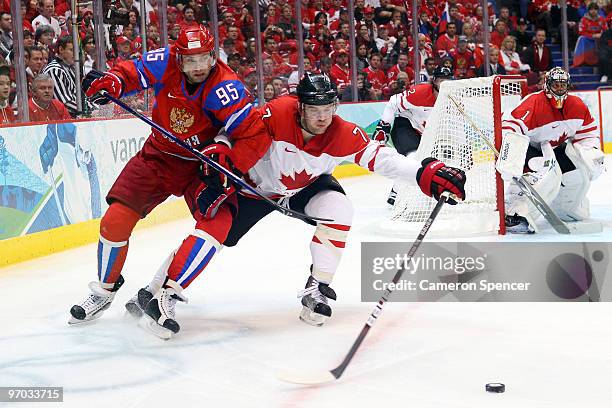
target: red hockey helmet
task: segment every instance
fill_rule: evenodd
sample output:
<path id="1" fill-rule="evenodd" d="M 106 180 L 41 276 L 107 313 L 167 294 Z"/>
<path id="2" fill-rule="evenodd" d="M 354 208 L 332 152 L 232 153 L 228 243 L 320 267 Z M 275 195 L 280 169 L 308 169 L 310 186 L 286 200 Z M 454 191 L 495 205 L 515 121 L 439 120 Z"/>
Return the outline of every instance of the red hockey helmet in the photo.
<path id="1" fill-rule="evenodd" d="M 207 28 L 202 25 L 196 26 L 192 26 L 181 30 L 177 39 L 174 44 L 175 44 L 178 54 L 183 55 L 189 55 L 205 53 L 209 53 L 214 51 L 214 38 Z"/>

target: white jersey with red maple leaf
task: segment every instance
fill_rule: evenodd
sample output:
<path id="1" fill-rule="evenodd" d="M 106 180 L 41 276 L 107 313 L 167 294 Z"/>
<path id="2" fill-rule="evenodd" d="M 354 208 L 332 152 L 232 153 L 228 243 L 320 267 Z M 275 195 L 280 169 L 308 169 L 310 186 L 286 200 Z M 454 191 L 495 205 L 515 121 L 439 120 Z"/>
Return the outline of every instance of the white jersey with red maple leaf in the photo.
<path id="1" fill-rule="evenodd" d="M 400 116 L 409 119 L 415 131 L 416 129 L 421 135 L 424 131 L 427 120 L 436 100 L 436 95 L 434 94 L 433 87 L 430 83 L 424 83 L 413 86 L 401 93 L 391 96 L 385 107 L 381 120 L 392 125 L 396 116 Z"/>
<path id="2" fill-rule="evenodd" d="M 545 142 L 550 142 L 551 146 L 555 147 L 568 140 L 586 147 L 600 148 L 600 137 L 597 123 L 590 113 L 588 108 L 578 96 L 569 95 L 565 101 L 562 109 L 556 109 L 543 90 L 526 96 L 515 109 L 504 114 L 502 120 L 502 130 L 511 131 L 529 136 L 531 146 L 538 147 Z"/>
<path id="3" fill-rule="evenodd" d="M 276 198 L 292 196 L 324 174 L 331 174 L 337 165 L 344 162 L 350 162 L 387 177 L 416 185 L 416 172 L 421 166 L 416 160 L 400 155 L 393 148 L 387 147 L 369 139 L 368 135 L 358 126 L 335 116 L 325 133 L 315 136 L 305 144 L 299 121 L 299 117 L 297 96 L 289 95 L 275 99 L 260 108 L 261 117 L 270 138 L 268 150 L 247 173 L 247 181 L 257 188 L 263 195 Z"/>

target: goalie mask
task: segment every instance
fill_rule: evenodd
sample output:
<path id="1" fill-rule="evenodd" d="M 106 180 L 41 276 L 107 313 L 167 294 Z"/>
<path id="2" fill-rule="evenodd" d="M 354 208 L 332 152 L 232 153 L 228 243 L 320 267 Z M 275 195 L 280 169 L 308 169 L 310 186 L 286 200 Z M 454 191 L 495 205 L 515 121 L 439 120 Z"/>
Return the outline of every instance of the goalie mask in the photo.
<path id="1" fill-rule="evenodd" d="M 338 93 L 334 85 L 326 74 L 314 74 L 306 72 L 297 86 L 296 91 L 298 98 L 298 106 L 300 114 L 300 124 L 303 129 L 309 133 L 314 134 L 321 134 L 325 132 L 331 123 L 334 114 L 336 110 L 338 98 Z"/>
<path id="2" fill-rule="evenodd" d="M 205 26 L 200 26 L 187 28 L 181 31 L 175 43 L 177 55 L 177 61 L 181 70 L 192 83 L 199 83 L 204 81 L 216 63 L 216 56 L 214 50 L 214 38 Z"/>
<path id="3" fill-rule="evenodd" d="M 555 67 L 546 73 L 544 84 L 544 91 L 553 104 L 557 109 L 561 109 L 568 94 L 571 83 L 571 79 L 569 73 L 559 67 Z"/>

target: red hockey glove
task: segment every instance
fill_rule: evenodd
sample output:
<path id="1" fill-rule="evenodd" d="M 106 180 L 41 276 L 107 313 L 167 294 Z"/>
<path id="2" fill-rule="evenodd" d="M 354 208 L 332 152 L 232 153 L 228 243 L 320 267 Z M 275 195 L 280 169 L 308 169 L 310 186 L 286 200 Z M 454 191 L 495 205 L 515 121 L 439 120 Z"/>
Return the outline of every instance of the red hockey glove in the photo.
<path id="1" fill-rule="evenodd" d="M 233 152 L 229 146 L 223 143 L 219 142 L 217 143 L 213 143 L 205 147 L 201 152 L 203 154 L 210 158 L 226 169 L 236 174 L 236 170 L 233 165 Z M 226 187 L 230 184 L 229 180 L 225 174 L 217 171 L 217 170 L 205 163 L 202 163 L 200 178 L 209 185 L 212 181 L 211 178 L 216 178 L 215 183 L 222 187 Z"/>
<path id="2" fill-rule="evenodd" d="M 465 192 L 464 187 L 466 179 L 465 172 L 460 169 L 446 166 L 444 163 L 430 157 L 425 159 L 421 163 L 423 167 L 418 170 L 416 177 L 418 183 L 423 193 L 438 200 L 440 196 L 444 191 L 449 191 L 462 201 L 465 197 Z M 449 198 L 447 202 L 453 205 L 457 204 L 456 200 Z"/>
<path id="3" fill-rule="evenodd" d="M 110 72 L 106 72 L 101 77 L 98 72 L 90 71 L 85 77 L 82 82 L 82 88 L 86 96 L 90 98 L 90 101 L 99 105 L 107 104 L 111 101 L 101 94 L 102 91 L 106 91 L 110 95 L 116 98 L 120 98 L 123 86 L 120 78 Z"/>
<path id="4" fill-rule="evenodd" d="M 390 124 L 380 120 L 377 125 L 373 135 L 373 140 L 374 140 L 383 144 L 386 144 L 389 139 L 391 130 L 391 128 Z"/>
<path id="5" fill-rule="evenodd" d="M 236 188 L 224 173 L 218 171 L 204 162 L 201 167 L 200 178 L 203 182 L 202 186 L 196 191 L 196 201 L 201 212 L 205 219 L 213 218 L 225 200 L 236 192 Z M 221 165 L 221 166 L 239 176 L 241 176 L 234 167 L 232 161 L 233 153 L 230 147 L 223 143 L 214 143 L 205 147 L 201 152 Z"/>
<path id="6" fill-rule="evenodd" d="M 200 187 L 196 191 L 196 202 L 201 213 L 205 219 L 210 219 L 214 218 L 222 204 L 232 195 L 237 191 L 233 184 L 231 184 L 227 187 L 223 187 L 219 185 L 202 183 Z M 236 213 L 236 208 L 232 205 L 232 211 L 235 217 Z"/>

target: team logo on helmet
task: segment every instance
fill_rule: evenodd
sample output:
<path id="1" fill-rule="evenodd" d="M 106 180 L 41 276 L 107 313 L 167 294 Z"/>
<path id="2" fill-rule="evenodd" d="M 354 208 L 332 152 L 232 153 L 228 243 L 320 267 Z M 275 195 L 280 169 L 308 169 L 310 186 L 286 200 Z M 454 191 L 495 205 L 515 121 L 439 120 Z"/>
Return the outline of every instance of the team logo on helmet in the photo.
<path id="1" fill-rule="evenodd" d="M 306 72 L 296 88 L 296 92 L 300 103 L 311 105 L 325 105 L 335 103 L 338 97 L 338 93 L 334 85 L 326 74 L 313 74 Z"/>
<path id="2" fill-rule="evenodd" d="M 175 133 L 180 134 L 187 133 L 189 129 L 194 123 L 195 120 L 194 115 L 186 111 L 186 109 L 173 107 L 170 113 L 170 124 L 171 128 Z"/>
<path id="3" fill-rule="evenodd" d="M 175 45 L 179 54 L 185 55 L 201 53 L 208 53 L 214 51 L 214 38 L 207 28 L 201 25 L 200 26 L 187 28 L 181 31 L 175 43 Z"/>

